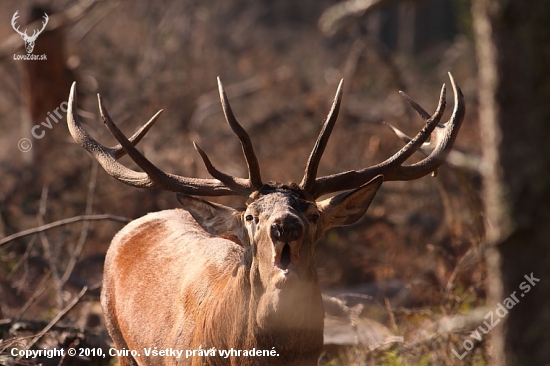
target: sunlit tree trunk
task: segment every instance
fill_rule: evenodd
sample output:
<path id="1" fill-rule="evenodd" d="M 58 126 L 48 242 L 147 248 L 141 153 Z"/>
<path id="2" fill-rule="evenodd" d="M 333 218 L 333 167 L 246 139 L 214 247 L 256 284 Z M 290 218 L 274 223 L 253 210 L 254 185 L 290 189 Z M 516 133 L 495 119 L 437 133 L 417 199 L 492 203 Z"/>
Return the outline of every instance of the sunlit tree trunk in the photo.
<path id="1" fill-rule="evenodd" d="M 482 132 L 484 161 L 483 167 L 485 208 L 487 223 L 489 290 L 488 305 L 494 308 L 513 293 L 519 300 L 491 333 L 491 341 L 494 365 L 546 365 L 550 363 L 550 24 L 550 2 L 517 0 L 473 0 L 473 10 L 479 68 L 480 119 Z M 522 283 L 529 285 L 531 291 L 525 292 L 526 287 L 520 288 Z"/>

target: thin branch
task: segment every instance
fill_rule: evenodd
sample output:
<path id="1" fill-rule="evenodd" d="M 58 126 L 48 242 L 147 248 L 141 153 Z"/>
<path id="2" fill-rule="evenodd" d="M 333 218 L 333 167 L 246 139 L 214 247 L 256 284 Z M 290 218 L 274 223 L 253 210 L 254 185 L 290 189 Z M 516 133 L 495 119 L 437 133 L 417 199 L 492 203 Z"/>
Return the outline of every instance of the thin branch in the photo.
<path id="1" fill-rule="evenodd" d="M 395 316 L 390 303 L 389 299 L 386 297 L 384 297 L 384 303 L 387 313 L 388 311 L 390 322 L 391 328 L 393 332 L 397 332 L 398 330 L 398 328 L 395 320 Z"/>
<path id="2" fill-rule="evenodd" d="M 356 39 L 352 45 L 349 52 L 343 68 L 343 76 L 344 80 L 354 80 L 358 65 L 361 58 L 365 49 L 365 42 L 361 39 Z M 346 103 L 344 99 L 339 115 L 341 121 L 345 115 L 346 109 Z M 344 90 L 343 94 L 348 96 L 352 83 L 348 82 L 344 84 Z"/>
<path id="3" fill-rule="evenodd" d="M 59 250 L 52 251 L 52 245 L 43 231 L 39 235 L 42 245 L 44 251 L 44 255 L 48 265 L 51 274 L 52 280 L 54 286 L 56 302 L 58 310 L 62 309 L 64 303 L 62 295 L 62 288 L 59 276 L 58 266 Z M 42 226 L 45 224 L 44 219 L 47 209 L 47 202 L 49 190 L 49 186 L 43 186 L 39 206 L 39 211 L 37 215 L 37 220 L 39 225 Z M 54 250 L 59 248 L 53 248 Z"/>
<path id="4" fill-rule="evenodd" d="M 29 349 L 39 340 L 58 322 L 76 305 L 88 290 L 88 286 L 84 286 L 77 296 L 73 298 L 73 300 L 62 310 L 54 317 L 42 331 L 37 334 L 27 346 L 27 349 Z"/>
<path id="5" fill-rule="evenodd" d="M 437 324 L 436 331 L 411 343 L 406 343 L 402 346 L 396 349 L 397 354 L 401 354 L 413 350 L 417 350 L 419 346 L 430 343 L 440 338 L 444 338 L 449 337 L 450 334 L 462 331 L 471 331 L 473 330 L 486 319 L 485 317 L 490 310 L 490 308 L 486 306 L 482 306 L 472 310 L 469 314 L 463 315 L 446 316 L 438 320 Z"/>
<path id="6" fill-rule="evenodd" d="M 6 277 L 7 280 L 11 280 L 16 274 L 18 269 L 24 264 L 27 262 L 30 255 L 35 242 L 36 242 L 36 236 L 33 236 L 33 237 L 29 242 L 24 253 L 18 261 L 13 267 L 10 271 Z"/>
<path id="7" fill-rule="evenodd" d="M 280 82 L 289 78 L 290 76 L 289 71 L 282 67 L 269 74 L 262 76 L 256 76 L 240 82 L 230 85 L 225 88 L 226 92 L 230 95 L 232 100 L 260 91 L 268 85 Z M 219 104 L 220 102 L 218 92 L 217 90 L 201 95 L 197 100 L 198 105 L 194 110 L 189 123 L 194 129 L 198 129 L 206 118 L 211 115 L 220 112 Z"/>
<path id="8" fill-rule="evenodd" d="M 444 295 L 443 300 L 449 299 L 450 293 L 452 289 L 454 284 L 454 280 L 455 280 L 459 273 L 467 269 L 474 264 L 479 261 L 479 256 L 478 249 L 472 244 L 465 254 L 460 258 L 455 267 L 448 281 L 446 286 Z"/>
<path id="9" fill-rule="evenodd" d="M 366 14 L 371 12 L 379 8 L 387 3 L 395 2 L 395 0 L 346 0 L 331 6 L 324 11 L 318 22 L 318 26 L 319 28 L 325 36 L 333 36 L 341 29 L 353 21 L 355 21 Z"/>
<path id="10" fill-rule="evenodd" d="M 19 320 L 30 307 L 41 295 L 47 288 L 46 283 L 49 278 L 50 278 L 52 272 L 48 272 L 43 278 L 37 287 L 37 288 L 33 294 L 21 309 L 14 319 Z"/>
<path id="11" fill-rule="evenodd" d="M 67 281 L 72 273 L 82 251 L 84 245 L 86 241 L 90 226 L 90 221 L 84 221 L 79 238 L 72 252 L 68 263 L 64 273 L 60 280 L 61 285 L 64 285 Z M 91 215 L 93 210 L 93 202 L 97 179 L 97 174 L 99 165 L 97 160 L 93 159 L 92 162 L 92 169 L 88 189 L 85 213 L 87 215 Z"/>
<path id="12" fill-rule="evenodd" d="M 88 19 L 84 18 L 80 21 L 73 27 L 68 35 L 69 38 L 73 44 L 77 44 L 94 28 L 108 15 L 112 13 L 113 10 L 120 5 L 120 1 L 108 1 L 93 8 L 89 13 Z"/>
<path id="13" fill-rule="evenodd" d="M 108 214 L 102 214 L 98 215 L 81 215 L 57 221 L 38 227 L 22 231 L 11 235 L 4 238 L 0 240 L 0 246 L 19 238 L 38 233 L 44 232 L 51 229 L 58 227 L 63 226 L 82 221 L 87 221 L 108 220 L 120 222 L 127 223 L 131 221 L 131 219 L 125 217 Z"/>

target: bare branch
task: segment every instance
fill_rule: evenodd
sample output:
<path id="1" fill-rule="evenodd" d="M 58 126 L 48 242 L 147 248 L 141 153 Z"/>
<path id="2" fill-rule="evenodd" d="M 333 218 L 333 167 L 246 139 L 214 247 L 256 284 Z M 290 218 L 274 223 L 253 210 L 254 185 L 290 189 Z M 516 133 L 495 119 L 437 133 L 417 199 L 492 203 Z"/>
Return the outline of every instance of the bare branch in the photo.
<path id="1" fill-rule="evenodd" d="M 51 272 L 48 272 L 43 278 L 32 295 L 16 315 L 15 319 L 20 319 L 30 307 L 44 292 L 47 288 L 46 284 L 47 280 L 51 277 Z"/>
<path id="2" fill-rule="evenodd" d="M 332 36 L 338 32 L 343 26 L 348 24 L 351 19 L 357 18 L 380 7 L 383 4 L 391 2 L 396 0 L 347 0 L 338 3 L 330 7 L 324 11 L 319 20 L 318 25 L 319 29 L 327 36 Z"/>
<path id="3" fill-rule="evenodd" d="M 76 264 L 81 253 L 88 234 L 90 225 L 90 221 L 84 221 L 82 227 L 80 235 L 78 240 L 72 252 L 64 273 L 60 280 L 61 286 L 62 286 L 66 283 L 73 271 Z M 85 215 L 91 215 L 93 210 L 93 202 L 96 184 L 97 180 L 98 164 L 97 160 L 93 160 L 90 179 L 88 187 L 88 191 L 86 204 Z"/>
<path id="4" fill-rule="evenodd" d="M 52 280 L 54 286 L 56 302 L 58 311 L 63 307 L 62 286 L 59 278 L 58 263 L 59 254 L 57 250 L 53 252 L 51 244 L 44 232 L 40 232 L 39 237 L 43 248 L 45 260 L 46 260 L 51 274 Z M 47 208 L 48 186 L 43 186 L 37 218 L 39 226 L 44 226 L 44 218 Z"/>
<path id="5" fill-rule="evenodd" d="M 99 215 L 82 215 L 69 218 L 57 221 L 34 228 L 22 231 L 8 236 L 0 240 L 0 245 L 3 245 L 12 241 L 16 239 L 30 235 L 47 231 L 54 228 L 71 224 L 82 221 L 108 220 L 120 222 L 127 223 L 131 221 L 131 219 L 124 217 L 108 214 L 103 214 Z"/>
<path id="6" fill-rule="evenodd" d="M 27 349 L 29 349 L 39 340 L 55 325 L 76 305 L 88 290 L 88 286 L 84 286 L 80 292 L 73 298 L 71 302 L 52 319 L 44 329 L 35 336 L 27 346 Z"/>

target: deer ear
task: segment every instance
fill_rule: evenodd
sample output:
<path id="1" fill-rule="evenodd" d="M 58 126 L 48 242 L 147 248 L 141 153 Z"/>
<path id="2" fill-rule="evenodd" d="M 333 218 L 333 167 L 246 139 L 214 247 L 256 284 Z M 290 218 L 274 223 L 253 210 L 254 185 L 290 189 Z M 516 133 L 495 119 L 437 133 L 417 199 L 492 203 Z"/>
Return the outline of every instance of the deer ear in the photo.
<path id="1" fill-rule="evenodd" d="M 317 203 L 326 228 L 349 225 L 357 221 L 363 216 L 373 199 L 376 193 L 383 182 L 383 176 L 379 175 L 367 183 L 352 191 L 343 193 Z"/>
<path id="2" fill-rule="evenodd" d="M 209 202 L 199 198 L 184 194 L 178 192 L 177 197 L 178 200 L 197 222 L 203 228 L 212 235 L 231 234 L 237 235 L 238 231 L 242 226 L 241 220 L 241 213 L 240 211 L 221 204 Z"/>

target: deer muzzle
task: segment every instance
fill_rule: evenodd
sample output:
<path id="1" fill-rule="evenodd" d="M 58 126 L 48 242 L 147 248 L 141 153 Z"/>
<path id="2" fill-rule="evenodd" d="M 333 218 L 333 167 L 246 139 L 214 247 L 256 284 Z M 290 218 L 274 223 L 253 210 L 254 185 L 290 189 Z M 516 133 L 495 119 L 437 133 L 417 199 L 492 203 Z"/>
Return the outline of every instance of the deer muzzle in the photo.
<path id="1" fill-rule="evenodd" d="M 286 275 L 295 270 L 298 263 L 299 255 L 299 251 L 304 230 L 303 225 L 298 218 L 292 215 L 288 215 L 284 217 L 274 220 L 270 227 L 270 234 L 274 247 L 274 252 L 275 256 L 274 261 L 274 266 L 281 270 Z"/>

